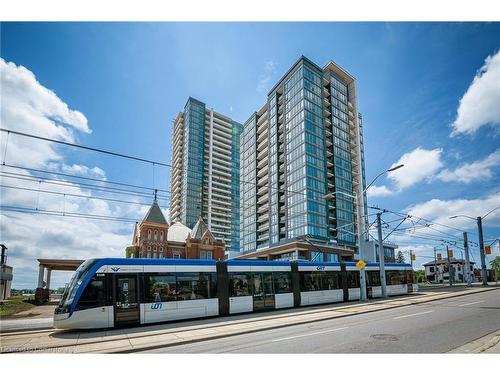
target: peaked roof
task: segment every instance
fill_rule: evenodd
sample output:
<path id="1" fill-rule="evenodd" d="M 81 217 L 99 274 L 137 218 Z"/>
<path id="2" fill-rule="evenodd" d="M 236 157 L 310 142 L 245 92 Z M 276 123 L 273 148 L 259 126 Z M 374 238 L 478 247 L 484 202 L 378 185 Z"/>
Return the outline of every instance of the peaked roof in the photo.
<path id="1" fill-rule="evenodd" d="M 144 222 L 149 222 L 161 224 L 168 224 L 158 204 L 156 199 L 155 199 L 152 204 L 150 208 L 143 221 Z"/>
<path id="2" fill-rule="evenodd" d="M 169 228 L 167 234 L 167 239 L 168 241 L 179 242 L 186 242 L 186 240 L 191 231 L 192 230 L 180 222 L 174 222 Z"/>
<path id="3" fill-rule="evenodd" d="M 201 239 L 207 230 L 208 232 L 209 230 L 209 234 L 213 237 L 207 226 L 201 217 L 200 217 L 191 232 L 191 238 L 196 239 Z"/>

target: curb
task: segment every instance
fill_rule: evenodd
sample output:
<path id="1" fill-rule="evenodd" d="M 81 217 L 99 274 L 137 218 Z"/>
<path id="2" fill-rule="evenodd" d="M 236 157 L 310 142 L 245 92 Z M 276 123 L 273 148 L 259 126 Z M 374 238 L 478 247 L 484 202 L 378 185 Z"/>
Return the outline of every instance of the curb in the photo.
<path id="1" fill-rule="evenodd" d="M 449 354 L 490 354 L 484 352 L 494 347 L 500 343 L 500 330 L 496 330 L 486 334 L 474 340 L 453 349 L 447 352 Z M 487 338 L 486 342 L 483 341 Z M 499 352 L 500 354 L 500 347 Z"/>

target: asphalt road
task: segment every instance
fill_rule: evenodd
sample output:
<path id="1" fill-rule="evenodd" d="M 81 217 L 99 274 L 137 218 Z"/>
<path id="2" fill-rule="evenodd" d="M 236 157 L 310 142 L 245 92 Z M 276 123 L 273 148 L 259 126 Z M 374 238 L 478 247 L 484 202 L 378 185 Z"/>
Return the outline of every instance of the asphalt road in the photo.
<path id="1" fill-rule="evenodd" d="M 500 290 L 495 289 L 490 291 L 376 312 L 319 322 L 288 327 L 183 345 L 152 350 L 147 352 L 154 353 L 440 353 L 447 352 L 478 338 L 500 329 Z"/>

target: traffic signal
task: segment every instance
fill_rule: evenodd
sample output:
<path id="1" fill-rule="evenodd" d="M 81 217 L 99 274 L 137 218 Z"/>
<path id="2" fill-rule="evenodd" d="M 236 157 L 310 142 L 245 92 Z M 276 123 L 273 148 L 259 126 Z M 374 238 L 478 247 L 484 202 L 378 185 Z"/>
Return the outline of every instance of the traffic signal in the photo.
<path id="1" fill-rule="evenodd" d="M 437 253 L 437 260 L 442 260 L 442 254 L 441 253 Z"/>

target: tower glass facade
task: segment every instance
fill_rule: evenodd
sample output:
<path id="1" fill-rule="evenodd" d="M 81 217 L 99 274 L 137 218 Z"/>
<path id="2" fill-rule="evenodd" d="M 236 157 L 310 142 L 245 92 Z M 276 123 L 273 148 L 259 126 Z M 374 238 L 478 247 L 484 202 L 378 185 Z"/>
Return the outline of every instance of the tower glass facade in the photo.
<path id="1" fill-rule="evenodd" d="M 249 230 L 243 234 L 242 245 L 245 251 L 253 251 L 289 242 L 306 235 L 319 242 L 327 242 L 333 238 L 340 244 L 356 248 L 357 208 L 353 195 L 361 195 L 360 211 L 363 216 L 367 206 L 361 189 L 364 185 L 364 161 L 361 122 L 357 109 L 354 78 L 333 62 L 329 63 L 322 69 L 303 56 L 292 67 L 270 92 L 265 106 L 245 123 L 242 138 L 242 164 L 242 181 L 256 180 L 256 195 L 252 198 L 252 188 L 241 186 L 243 193 L 241 206 L 243 219 L 241 230 Z M 250 234 L 255 226 L 255 238 Z"/>
<path id="2" fill-rule="evenodd" d="M 242 126 L 228 117 L 216 112 L 212 109 L 207 109 L 205 103 L 189 97 L 183 112 L 179 114 L 174 122 L 172 146 L 171 211 L 171 222 L 179 221 L 192 229 L 201 217 L 216 239 L 225 240 L 227 251 L 239 251 L 240 239 L 240 213 L 239 209 L 240 195 L 240 138 Z"/>

